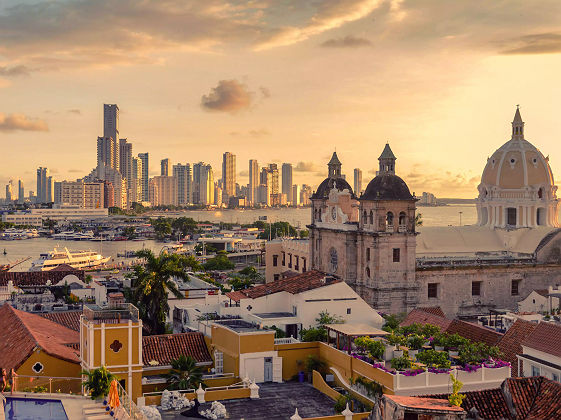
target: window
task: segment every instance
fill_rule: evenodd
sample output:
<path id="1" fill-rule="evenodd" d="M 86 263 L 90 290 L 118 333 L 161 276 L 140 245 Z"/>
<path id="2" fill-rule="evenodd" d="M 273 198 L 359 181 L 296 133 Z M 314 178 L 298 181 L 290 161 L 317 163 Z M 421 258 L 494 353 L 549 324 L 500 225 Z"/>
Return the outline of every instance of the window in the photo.
<path id="1" fill-rule="evenodd" d="M 363 223 L 366 224 L 368 223 L 368 218 L 366 210 L 364 210 L 363 215 Z"/>
<path id="2" fill-rule="evenodd" d="M 285 266 L 286 264 L 286 255 L 284 251 L 282 253 L 282 266 Z"/>
<path id="3" fill-rule="evenodd" d="M 388 212 L 386 216 L 386 226 L 388 227 L 392 227 L 393 225 L 393 217 L 394 217 L 392 212 Z"/>
<path id="4" fill-rule="evenodd" d="M 370 261 L 370 248 L 367 248 L 366 251 L 366 261 Z"/>
<path id="5" fill-rule="evenodd" d="M 292 254 L 290 253 L 288 254 L 289 258 L 288 267 L 291 268 L 292 268 Z"/>
<path id="6" fill-rule="evenodd" d="M 275 281 L 280 279 L 280 275 L 278 274 L 274 274 L 274 279 Z"/>
<path id="7" fill-rule="evenodd" d="M 428 298 L 438 298 L 438 283 L 428 283 Z"/>
<path id="8" fill-rule="evenodd" d="M 44 367 L 40 362 L 36 362 L 32 367 L 32 369 L 35 373 L 39 373 L 43 371 Z"/>
<path id="9" fill-rule="evenodd" d="M 400 262 L 400 248 L 394 248 L 393 251 L 393 262 Z"/>
<path id="10" fill-rule="evenodd" d="M 306 272 L 307 271 L 306 266 L 306 260 L 303 256 L 302 258 L 302 263 L 303 269 L 302 267 L 302 272 Z"/>
<path id="11" fill-rule="evenodd" d="M 347 308 L 346 312 L 349 316 L 351 313 L 351 308 Z"/>
<path id="12" fill-rule="evenodd" d="M 511 285 L 511 295 L 514 296 L 518 296 L 519 294 L 519 288 L 521 280 L 517 279 L 518 280 L 512 280 Z"/>
<path id="13" fill-rule="evenodd" d="M 338 257 L 337 252 L 335 248 L 331 248 L 330 251 L 330 266 L 331 272 L 335 273 L 337 271 L 338 265 Z"/>
<path id="14" fill-rule="evenodd" d="M 273 255 L 273 265 L 275 268 L 278 264 L 278 255 Z"/>
<path id="15" fill-rule="evenodd" d="M 400 226 L 404 226 L 406 223 L 406 216 L 405 212 L 400 212 L 399 217 L 399 224 Z"/>
<path id="16" fill-rule="evenodd" d="M 297 307 L 295 306 L 292 307 L 292 312 L 294 316 L 297 316 Z"/>
<path id="17" fill-rule="evenodd" d="M 368 267 L 366 267 L 366 274 L 367 278 L 370 278 L 370 268 Z"/>
<path id="18" fill-rule="evenodd" d="M 531 368 L 532 376 L 540 376 L 540 368 L 536 366 L 533 366 L 532 364 L 532 370 Z"/>
<path id="19" fill-rule="evenodd" d="M 370 212 L 369 219 L 369 223 L 372 224 L 374 223 L 374 215 L 372 209 Z"/>
<path id="20" fill-rule="evenodd" d="M 223 353 L 220 351 L 215 351 L 214 353 L 215 359 L 214 357 L 215 367 L 215 373 L 218 374 L 222 374 L 223 372 Z"/>
<path id="21" fill-rule="evenodd" d="M 552 380 L 555 381 L 559 382 L 559 375 L 556 373 L 552 373 Z"/>
<path id="22" fill-rule="evenodd" d="M 294 263 L 294 268 L 295 270 L 299 270 L 299 257 L 296 255 L 294 255 L 295 262 Z"/>
<path id="23" fill-rule="evenodd" d="M 517 224 L 517 209 L 515 208 L 507 208 L 507 225 L 512 226 L 516 226 Z"/>
<path id="24" fill-rule="evenodd" d="M 480 281 L 473 281 L 472 284 L 472 296 L 480 296 L 481 294 L 481 286 L 482 282 Z"/>

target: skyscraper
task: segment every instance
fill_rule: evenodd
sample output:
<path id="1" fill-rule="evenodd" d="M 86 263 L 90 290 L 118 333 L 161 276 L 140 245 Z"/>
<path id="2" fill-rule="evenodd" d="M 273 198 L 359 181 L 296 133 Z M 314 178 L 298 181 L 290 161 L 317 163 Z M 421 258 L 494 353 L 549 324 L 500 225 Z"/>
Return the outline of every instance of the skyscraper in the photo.
<path id="1" fill-rule="evenodd" d="M 229 152 L 225 152 L 223 155 L 222 170 L 222 189 L 223 187 L 222 201 L 228 204 L 229 197 L 235 196 L 236 174 L 236 156 Z"/>
<path id="2" fill-rule="evenodd" d="M 248 193 L 249 205 L 253 206 L 258 203 L 257 195 L 257 191 L 259 186 L 259 166 L 257 160 L 251 159 L 249 162 L 249 176 Z"/>
<path id="3" fill-rule="evenodd" d="M 46 203 L 47 197 L 47 180 L 49 172 L 47 168 L 39 167 L 37 170 L 37 203 Z"/>
<path id="4" fill-rule="evenodd" d="M 272 170 L 268 167 L 262 167 L 260 175 L 260 183 L 258 191 L 258 202 L 267 206 L 270 206 L 272 202 L 271 200 L 272 198 Z"/>
<path id="5" fill-rule="evenodd" d="M 357 197 L 359 197 L 362 189 L 362 172 L 359 168 L 355 168 L 354 171 L 354 192 Z"/>
<path id="6" fill-rule="evenodd" d="M 121 175 L 127 179 L 127 185 L 130 190 L 132 187 L 132 144 L 127 142 L 127 138 L 119 140 L 119 156 L 120 162 L 119 164 Z"/>
<path id="7" fill-rule="evenodd" d="M 18 204 L 23 204 L 25 200 L 25 196 L 23 180 L 22 182 L 21 178 L 18 182 Z"/>
<path id="8" fill-rule="evenodd" d="M 201 164 L 200 168 L 199 191 L 199 203 L 203 205 L 210 205 L 214 204 L 214 180 L 213 171 L 211 165 Z"/>
<path id="9" fill-rule="evenodd" d="M 173 176 L 175 179 L 176 184 L 177 200 L 177 205 L 186 205 L 192 203 L 192 193 L 191 188 L 192 180 L 192 176 L 190 164 L 184 164 L 186 165 L 179 164 L 173 165 Z"/>
<path id="10" fill-rule="evenodd" d="M 6 199 L 6 203 L 11 203 L 13 200 L 13 189 L 12 180 L 10 180 L 6 186 L 6 193 L 5 195 Z"/>
<path id="11" fill-rule="evenodd" d="M 138 157 L 133 157 L 132 160 L 131 171 L 131 175 L 132 181 L 130 191 L 131 191 L 131 195 L 130 199 L 131 203 L 135 202 L 139 202 L 143 201 L 142 192 L 142 183 L 143 165 L 142 160 Z"/>
<path id="12" fill-rule="evenodd" d="M 108 164 L 106 160 L 106 166 L 109 166 L 114 169 L 119 170 L 119 165 L 120 163 L 118 142 L 119 136 L 119 107 L 115 104 L 104 104 L 104 119 L 103 136 L 106 140 L 105 141 L 111 143 L 112 155 L 110 160 L 113 164 Z M 99 146 L 98 147 L 98 161 L 99 159 Z M 105 149 L 109 149 L 107 145 Z M 97 144 L 99 145 L 99 139 Z"/>
<path id="13" fill-rule="evenodd" d="M 142 201 L 149 201 L 149 153 L 140 153 L 138 156 L 142 163 L 141 183 Z"/>
<path id="14" fill-rule="evenodd" d="M 166 158 L 161 160 L 161 176 L 169 176 L 169 166 L 170 162 L 169 158 Z"/>
<path id="15" fill-rule="evenodd" d="M 116 142 L 112 138 L 108 137 L 97 137 L 97 167 L 99 171 L 103 167 L 108 167 L 116 170 L 119 164 L 116 160 L 117 154 L 116 149 L 118 148 Z"/>
<path id="16" fill-rule="evenodd" d="M 288 202 L 292 202 L 293 200 L 292 196 L 293 176 L 293 169 L 292 164 L 288 163 L 282 163 L 282 194 L 285 194 Z"/>
<path id="17" fill-rule="evenodd" d="M 53 199 L 54 191 L 54 181 L 51 175 L 46 178 L 45 201 L 45 203 L 50 203 L 54 202 L 54 197 Z"/>

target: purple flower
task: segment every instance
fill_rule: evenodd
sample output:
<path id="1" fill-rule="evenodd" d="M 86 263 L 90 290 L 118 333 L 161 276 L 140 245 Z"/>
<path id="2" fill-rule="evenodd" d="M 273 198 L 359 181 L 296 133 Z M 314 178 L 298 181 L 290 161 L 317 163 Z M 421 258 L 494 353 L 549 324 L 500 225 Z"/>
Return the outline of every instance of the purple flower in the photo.
<path id="1" fill-rule="evenodd" d="M 448 373 L 452 370 L 451 369 L 441 368 L 437 368 L 429 367 L 428 370 L 428 372 L 437 374 L 444 373 Z"/>
<path id="2" fill-rule="evenodd" d="M 401 372 L 402 375 L 407 376 L 415 376 L 420 374 L 426 371 L 423 370 L 425 369 L 414 369 L 416 370 L 412 370 Z"/>

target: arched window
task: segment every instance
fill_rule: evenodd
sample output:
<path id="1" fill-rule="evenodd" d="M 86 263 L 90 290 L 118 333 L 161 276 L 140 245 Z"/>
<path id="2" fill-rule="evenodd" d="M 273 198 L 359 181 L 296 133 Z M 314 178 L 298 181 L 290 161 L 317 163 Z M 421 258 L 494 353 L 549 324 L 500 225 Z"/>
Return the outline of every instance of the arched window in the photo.
<path id="1" fill-rule="evenodd" d="M 368 223 L 368 219 L 367 212 L 368 211 L 364 210 L 363 215 L 363 224 L 367 224 Z"/>
<path id="2" fill-rule="evenodd" d="M 332 273 L 335 273 L 337 271 L 338 265 L 338 257 L 337 252 L 335 248 L 331 248 L 329 252 L 330 256 L 330 269 Z"/>
<path id="3" fill-rule="evenodd" d="M 406 216 L 405 212 L 400 212 L 399 215 L 399 225 L 401 226 L 405 226 L 406 224 Z"/>
<path id="4" fill-rule="evenodd" d="M 540 199 L 543 198 L 543 192 L 542 188 L 539 188 L 538 192 L 538 196 Z"/>
<path id="5" fill-rule="evenodd" d="M 370 268 L 368 267 L 366 267 L 366 274 L 367 278 L 370 278 Z"/>
<path id="6" fill-rule="evenodd" d="M 370 224 L 373 224 L 374 222 L 374 215 L 372 210 L 370 211 L 369 220 Z"/>
<path id="7" fill-rule="evenodd" d="M 317 213 L 318 215 L 317 209 L 314 209 L 314 220 L 317 221 L 318 219 Z"/>
<path id="8" fill-rule="evenodd" d="M 393 227 L 393 222 L 394 216 L 392 212 L 387 212 L 386 219 L 386 228 Z"/>

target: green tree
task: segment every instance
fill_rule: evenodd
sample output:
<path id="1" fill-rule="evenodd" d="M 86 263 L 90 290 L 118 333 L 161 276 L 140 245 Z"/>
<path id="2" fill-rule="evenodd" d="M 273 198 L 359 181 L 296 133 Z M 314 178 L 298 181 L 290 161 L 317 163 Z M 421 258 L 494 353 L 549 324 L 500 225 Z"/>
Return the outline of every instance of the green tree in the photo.
<path id="1" fill-rule="evenodd" d="M 269 239 L 269 230 L 271 234 L 271 239 L 284 236 L 297 237 L 298 233 L 296 229 L 287 222 L 276 222 L 271 224 L 265 224 L 263 228 L 261 228 L 265 230 L 257 237 L 260 239 Z"/>
<path id="2" fill-rule="evenodd" d="M 166 375 L 168 384 L 167 389 L 174 390 L 197 389 L 202 382 L 203 371 L 200 367 L 196 365 L 196 360 L 190 356 L 181 355 L 176 359 L 171 361 L 171 368 L 170 373 Z"/>
<path id="3" fill-rule="evenodd" d="M 135 265 L 132 273 L 127 276 L 131 278 L 131 292 L 129 297 L 133 303 L 137 305 L 145 327 L 152 334 L 164 334 L 166 330 L 166 317 L 169 312 L 168 293 L 170 292 L 178 298 L 184 298 L 183 294 L 178 289 L 172 278 L 179 278 L 185 281 L 189 281 L 188 271 L 201 269 L 199 263 L 192 257 L 187 257 L 183 255 L 162 253 L 158 257 L 150 250 L 144 249 L 136 252 L 136 256 L 143 260 L 143 264 Z"/>
<path id="4" fill-rule="evenodd" d="M 47 220 L 43 220 L 43 226 L 48 229 L 52 231 L 57 224 L 57 221 L 53 220 L 52 220 L 49 218 L 45 219 Z"/>
<path id="5" fill-rule="evenodd" d="M 249 287 L 253 286 L 254 282 L 249 278 L 243 278 L 239 276 L 233 276 L 228 282 L 233 290 L 235 291 L 249 288 Z"/>
<path id="6" fill-rule="evenodd" d="M 324 328 L 325 325 L 334 324 L 340 324 L 344 323 L 344 321 L 341 317 L 333 315 L 331 315 L 326 311 L 321 311 L 318 315 L 318 316 L 315 320 L 319 328 Z"/>
<path id="7" fill-rule="evenodd" d="M 167 219 L 161 218 L 156 219 L 152 219 L 151 222 L 158 240 L 162 240 L 171 235 L 172 231 L 172 227 L 170 223 Z"/>
<path id="8" fill-rule="evenodd" d="M 415 226 L 417 226 L 418 227 L 423 225 L 423 220 L 422 215 L 421 213 L 417 213 L 415 217 Z"/>
<path id="9" fill-rule="evenodd" d="M 301 239 L 305 239 L 309 237 L 309 231 L 307 230 L 300 230 L 299 233 L 299 235 Z"/>
<path id="10" fill-rule="evenodd" d="M 172 221 L 171 225 L 174 231 L 180 234 L 184 237 L 189 234 L 191 234 L 197 231 L 197 223 L 194 219 L 186 217 L 179 217 Z"/>
<path id="11" fill-rule="evenodd" d="M 81 374 L 87 376 L 87 377 L 83 383 L 84 387 L 90 394 L 93 400 L 107 396 L 109 392 L 111 382 L 116 378 L 112 373 L 107 370 L 105 366 L 101 366 L 101 367 L 93 370 L 87 371 L 85 370 L 81 372 Z"/>
<path id="12" fill-rule="evenodd" d="M 220 251 L 216 256 L 212 258 L 207 260 L 202 266 L 207 270 L 230 270 L 234 268 L 235 264 L 229 260 L 226 252 Z"/>
<path id="13" fill-rule="evenodd" d="M 385 323 L 382 329 L 385 331 L 391 331 L 396 329 L 399 328 L 399 324 L 405 319 L 406 314 L 405 313 L 384 315 Z"/>
<path id="14" fill-rule="evenodd" d="M 135 227 L 133 226 L 128 226 L 123 229 L 123 235 L 130 239 L 134 238 L 136 236 L 135 233 Z"/>

